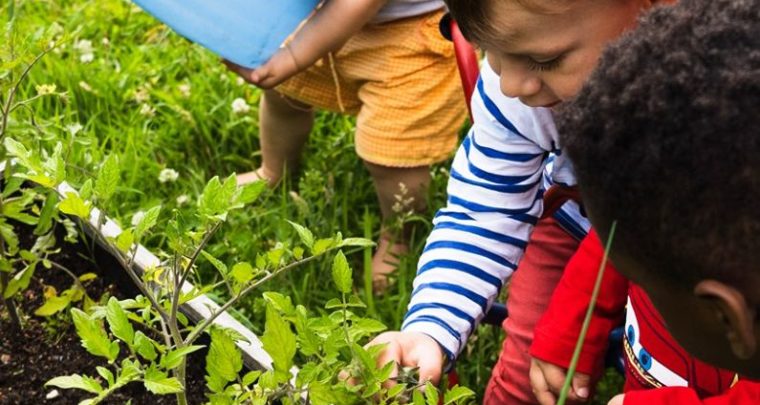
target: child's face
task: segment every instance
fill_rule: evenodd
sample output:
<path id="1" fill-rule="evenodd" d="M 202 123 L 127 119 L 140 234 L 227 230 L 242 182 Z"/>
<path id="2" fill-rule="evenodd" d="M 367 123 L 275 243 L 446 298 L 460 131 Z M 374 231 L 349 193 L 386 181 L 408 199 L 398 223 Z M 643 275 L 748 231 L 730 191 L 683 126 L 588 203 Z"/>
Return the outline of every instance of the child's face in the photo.
<path id="1" fill-rule="evenodd" d="M 751 331 L 758 331 L 758 320 L 750 302 L 750 309 L 738 307 L 720 299 L 715 299 L 720 295 L 708 298 L 695 292 L 700 284 L 664 276 L 672 271 L 666 268 L 648 268 L 626 251 L 624 230 L 618 227 L 609 256 L 618 271 L 645 291 L 665 322 L 670 333 L 688 352 L 705 362 L 753 378 L 760 378 L 760 353 L 756 350 L 746 350 L 747 347 L 760 347 L 760 337 Z M 600 221 L 589 211 L 592 220 L 603 241 L 608 237 L 600 229 L 608 229 L 600 224 L 610 224 L 606 221 Z M 742 317 L 742 313 L 748 319 L 744 326 L 735 320 Z M 742 352 L 747 355 L 737 355 Z"/>
<path id="2" fill-rule="evenodd" d="M 572 98 L 595 67 L 605 44 L 616 38 L 625 30 L 633 26 L 639 13 L 651 4 L 650 0 L 584 0 L 568 1 L 546 0 L 489 0 L 493 36 L 478 43 L 486 51 L 488 62 L 501 78 L 501 90 L 507 97 L 517 97 L 526 105 L 547 107 Z"/>

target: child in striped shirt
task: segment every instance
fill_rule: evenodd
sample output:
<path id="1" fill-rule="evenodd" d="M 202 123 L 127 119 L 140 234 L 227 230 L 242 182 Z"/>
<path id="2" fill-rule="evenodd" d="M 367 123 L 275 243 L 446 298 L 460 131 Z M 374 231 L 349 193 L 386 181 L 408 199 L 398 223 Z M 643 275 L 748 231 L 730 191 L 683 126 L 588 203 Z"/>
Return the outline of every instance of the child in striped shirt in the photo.
<path id="1" fill-rule="evenodd" d="M 507 337 L 485 395 L 486 404 L 536 403 L 529 381 L 530 357 L 528 353 L 535 324 L 544 311 L 566 264 L 588 229 L 588 223 L 574 203 L 565 204 L 554 216 L 541 221 L 543 191 L 552 183 L 575 184 L 573 171 L 562 151 L 551 110 L 574 96 L 594 67 L 603 47 L 633 25 L 640 12 L 653 4 L 647 0 L 449 0 L 447 4 L 466 37 L 484 49 L 488 55 L 472 103 L 474 124 L 455 157 L 448 189 L 448 204 L 436 214 L 435 225 L 419 263 L 412 299 L 401 331 L 381 334 L 371 344 L 388 343 L 378 362 L 397 361 L 401 366 L 419 366 L 421 378 L 439 380 L 445 361 L 452 362 L 463 349 L 468 337 L 512 274 L 508 303 L 509 317 L 505 323 Z"/>

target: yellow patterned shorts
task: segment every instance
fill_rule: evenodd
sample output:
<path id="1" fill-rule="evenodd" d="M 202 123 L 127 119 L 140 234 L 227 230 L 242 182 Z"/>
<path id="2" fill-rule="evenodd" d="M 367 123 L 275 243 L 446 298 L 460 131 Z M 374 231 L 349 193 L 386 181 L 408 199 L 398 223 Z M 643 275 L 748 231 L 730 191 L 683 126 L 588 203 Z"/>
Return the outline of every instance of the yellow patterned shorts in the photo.
<path id="1" fill-rule="evenodd" d="M 361 158 L 375 164 L 393 167 L 416 167 L 442 161 L 449 157 L 458 143 L 457 135 L 466 117 L 466 107 L 459 77 L 452 43 L 441 37 L 438 26 L 443 10 L 423 15 L 381 24 L 370 24 L 365 27 L 329 58 L 324 58 L 311 67 L 295 76 L 276 88 L 278 92 L 318 108 L 351 114 L 357 116 L 356 135 L 356 151 Z"/>

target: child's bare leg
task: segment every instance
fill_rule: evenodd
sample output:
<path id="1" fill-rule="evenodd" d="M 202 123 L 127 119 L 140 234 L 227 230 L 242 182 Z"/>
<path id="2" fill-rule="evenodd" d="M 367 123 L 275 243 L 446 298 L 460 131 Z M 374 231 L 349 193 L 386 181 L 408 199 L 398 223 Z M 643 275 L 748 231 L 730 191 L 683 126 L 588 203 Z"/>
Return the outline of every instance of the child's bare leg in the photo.
<path id="1" fill-rule="evenodd" d="M 373 179 L 378 197 L 384 224 L 386 224 L 399 214 L 397 210 L 420 212 L 426 208 L 426 191 L 431 181 L 429 166 L 425 166 L 406 168 L 390 167 L 373 164 L 365 161 L 365 165 L 368 169 Z M 388 275 L 397 269 L 399 263 L 398 256 L 408 252 L 407 235 L 408 229 L 402 230 L 399 235 L 394 235 L 384 226 L 382 230 L 377 250 L 373 258 L 372 268 L 373 278 L 373 285 L 375 292 L 382 292 L 388 287 Z M 400 202 L 397 196 L 402 197 Z"/>
<path id="2" fill-rule="evenodd" d="M 238 184 L 244 184 L 263 179 L 267 180 L 271 187 L 280 181 L 285 170 L 291 170 L 298 166 L 302 150 L 312 128 L 314 117 L 313 109 L 309 106 L 272 90 L 266 90 L 262 95 L 259 108 L 260 141 L 262 157 L 262 165 L 256 170 L 242 174 L 237 177 Z"/>

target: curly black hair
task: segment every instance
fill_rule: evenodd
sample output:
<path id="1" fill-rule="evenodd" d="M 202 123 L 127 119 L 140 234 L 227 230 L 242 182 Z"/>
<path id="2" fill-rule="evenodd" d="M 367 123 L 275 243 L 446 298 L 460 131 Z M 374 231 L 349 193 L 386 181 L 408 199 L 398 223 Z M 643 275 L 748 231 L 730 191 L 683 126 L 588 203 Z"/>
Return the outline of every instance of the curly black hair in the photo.
<path id="1" fill-rule="evenodd" d="M 604 52 L 599 65 L 577 97 L 558 113 L 557 121 L 562 143 L 575 167 L 584 201 L 592 219 L 604 238 L 613 219 L 618 221 L 613 250 L 621 248 L 643 266 L 683 282 L 696 282 L 701 279 L 714 278 L 739 285 L 760 274 L 760 0 L 680 0 L 676 5 L 656 7 L 640 19 L 638 27 L 619 39 Z"/>

